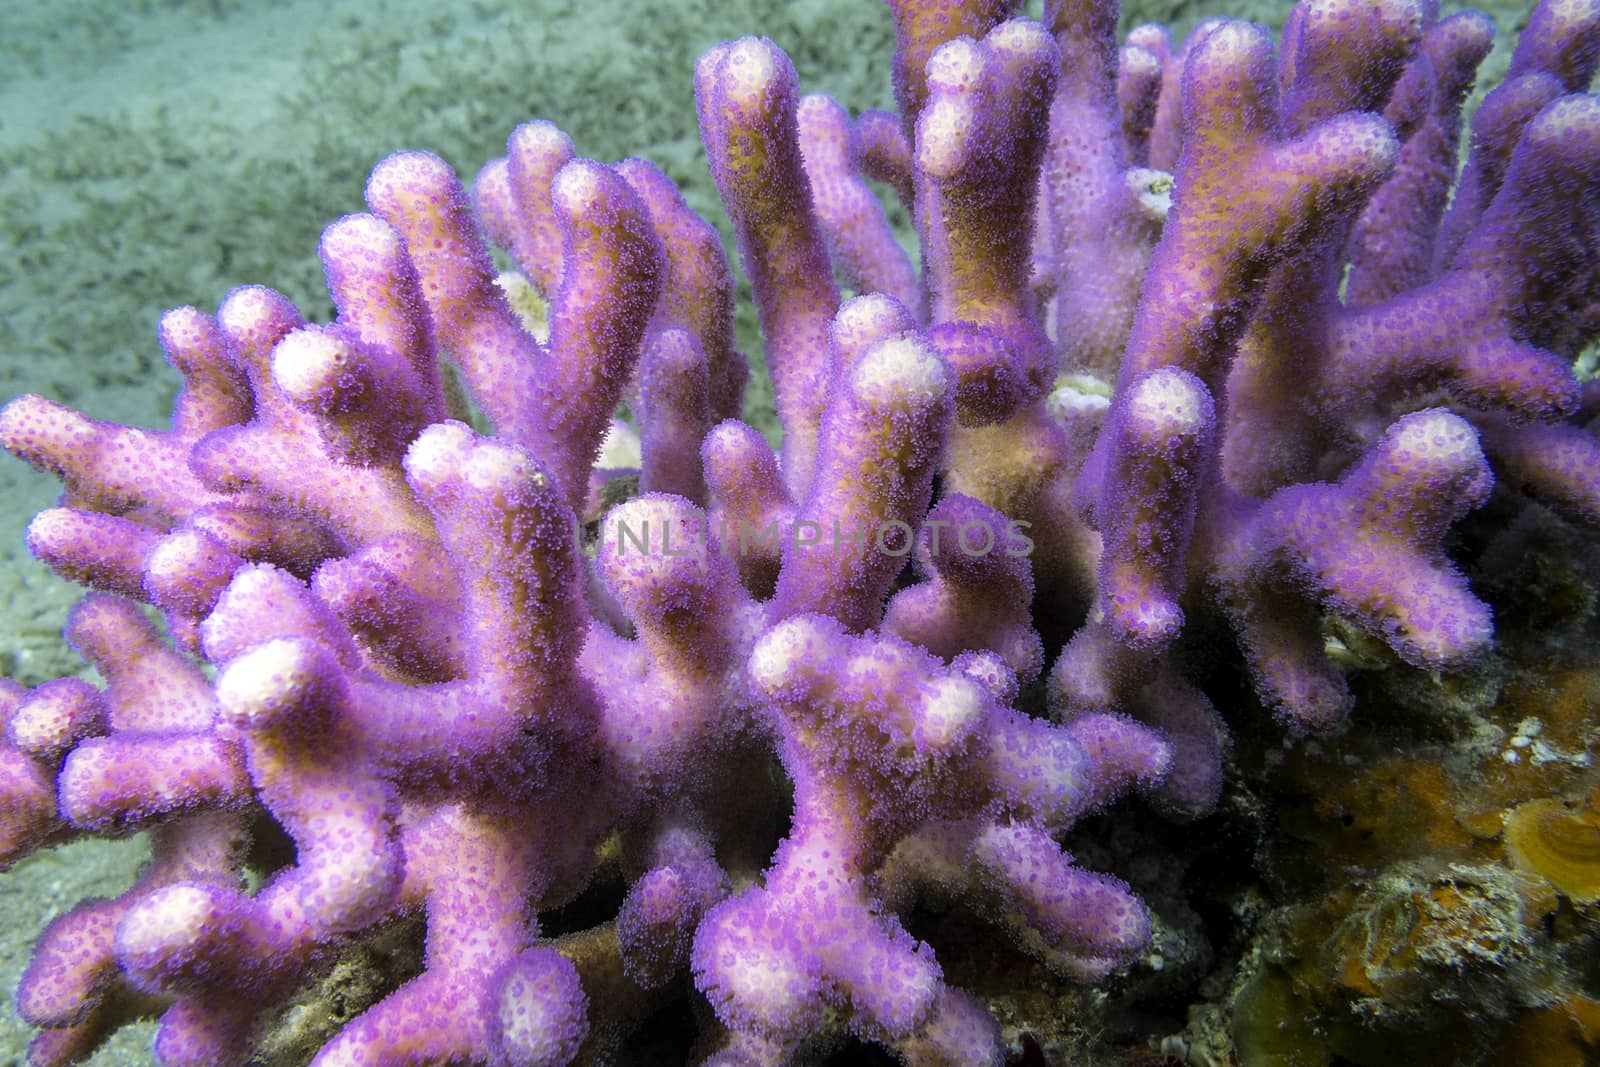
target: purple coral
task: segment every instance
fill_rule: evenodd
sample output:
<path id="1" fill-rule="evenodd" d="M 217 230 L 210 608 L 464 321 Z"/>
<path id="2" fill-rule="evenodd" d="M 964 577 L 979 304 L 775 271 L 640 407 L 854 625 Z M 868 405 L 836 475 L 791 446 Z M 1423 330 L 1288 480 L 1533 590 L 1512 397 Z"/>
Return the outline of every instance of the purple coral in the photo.
<path id="1" fill-rule="evenodd" d="M 0 864 L 84 833 L 152 832 L 156 858 L 123 897 L 86 903 L 46 928 L 17 997 L 40 1065 L 73 1062 L 126 1018 L 162 1012 L 157 1057 L 187 1067 L 244 1062 L 287 1000 L 363 940 L 422 916 L 423 968 L 332 1036 L 314 1063 L 552 1065 L 602 1059 L 687 982 L 709 1002 L 702 1063 L 792 1063 L 845 1034 L 887 1045 L 912 1064 L 1000 1063 L 999 1028 L 903 920 L 924 894 L 964 897 L 1049 968 L 1089 980 L 1137 959 L 1152 933 L 1149 913 L 1126 883 L 1078 865 L 1060 844 L 1076 820 L 1136 788 L 1177 819 L 1216 805 L 1230 732 L 1183 662 L 1194 619 L 1230 623 L 1261 701 L 1297 732 L 1335 727 L 1353 702 L 1322 644 L 1323 617 L 1339 616 L 1427 670 L 1460 667 L 1492 642 L 1492 616 L 1444 554 L 1444 536 L 1502 480 L 1585 522 L 1600 522 L 1597 446 L 1570 362 L 1600 331 L 1600 102 L 1584 92 L 1600 58 L 1600 11 L 1591 0 L 1545 0 L 1474 125 L 1466 171 L 1449 199 L 1460 108 L 1489 26 L 1412 0 L 1305 0 L 1275 46 L 1261 27 L 1216 19 L 1178 47 L 1149 26 L 1118 47 L 1114 4 L 1060 0 L 1034 23 L 1007 2 L 894 0 L 896 116 L 800 95 L 794 68 L 773 42 L 748 37 L 710 50 L 694 74 L 704 144 L 756 294 L 784 437 L 779 454 L 737 417 L 748 368 L 732 342 L 732 276 L 714 233 L 652 163 L 586 161 L 551 123 L 524 124 L 467 192 L 443 160 L 410 152 L 380 162 L 366 189 L 371 211 L 331 225 L 320 250 L 339 317 L 316 327 L 271 289 L 237 289 L 211 317 L 187 307 L 162 318 L 160 342 L 185 384 L 167 432 L 103 424 L 37 396 L 0 411 L 0 445 L 62 479 L 66 495 L 28 530 L 34 554 L 91 590 L 67 634 L 108 682 L 0 686 Z M 540 925 L 602 875 L 626 885 L 616 920 L 553 936 Z M 639 494 L 596 458 L 626 398 L 642 445 Z M 886 181 L 911 212 L 924 255 L 918 278 L 864 178 Z M 244 843 L 263 827 L 293 851 L 249 884 Z M 513 256 L 522 277 L 497 280 L 480 228 Z M 547 309 L 548 335 L 519 319 L 507 292 Z M 167 645 L 131 601 L 161 610 Z"/>

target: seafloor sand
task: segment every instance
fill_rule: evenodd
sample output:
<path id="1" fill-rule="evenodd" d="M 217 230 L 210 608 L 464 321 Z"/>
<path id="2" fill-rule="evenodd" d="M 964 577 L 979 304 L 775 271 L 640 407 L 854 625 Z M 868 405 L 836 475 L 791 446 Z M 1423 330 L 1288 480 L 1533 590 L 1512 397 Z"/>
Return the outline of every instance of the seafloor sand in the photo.
<path id="1" fill-rule="evenodd" d="M 324 223 L 361 207 L 361 184 L 372 161 L 399 147 L 438 151 L 466 175 L 502 149 L 509 128 L 529 117 L 551 117 L 571 134 L 580 152 L 604 159 L 648 155 L 680 181 L 694 206 L 723 226 L 701 158 L 689 86 L 693 58 L 716 39 L 763 32 L 791 52 L 806 89 L 827 89 L 854 108 L 888 105 L 889 18 L 874 0 L 676 0 L 670 3 L 517 3 L 501 0 L 446 6 L 419 0 L 306 0 L 258 5 L 235 0 L 6 0 L 0 19 L 0 399 L 36 391 L 97 416 L 151 426 L 164 420 L 175 384 L 152 337 L 160 310 L 189 301 L 209 310 L 234 285 L 260 281 L 281 288 L 316 319 L 329 313 L 313 248 Z M 77 594 L 27 558 L 20 545 L 26 518 L 53 500 L 55 483 L 0 455 L 0 672 L 30 684 L 79 668 L 58 640 L 62 618 Z M 34 858 L 0 881 L 0 1067 L 21 1062 L 28 1038 L 9 1001 L 33 939 L 47 919 L 84 895 L 117 893 L 142 855 L 140 845 L 89 844 Z M 103 1065 L 147 1064 L 150 1027 L 126 1030 L 92 1062 Z M 1140 18 L 1192 20 L 1200 9 L 1177 0 L 1141 4 Z M 1273 21 L 1271 0 L 1229 9 Z M 753 348 L 747 303 L 744 344 Z"/>

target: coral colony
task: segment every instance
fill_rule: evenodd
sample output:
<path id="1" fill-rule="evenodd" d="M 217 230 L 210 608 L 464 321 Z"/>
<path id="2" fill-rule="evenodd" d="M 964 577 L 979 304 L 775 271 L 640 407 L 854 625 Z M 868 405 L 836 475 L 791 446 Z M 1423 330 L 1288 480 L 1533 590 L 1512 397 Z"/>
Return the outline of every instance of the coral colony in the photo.
<path id="1" fill-rule="evenodd" d="M 169 1067 L 244 1064 L 286 1023 L 285 1006 L 366 947 L 421 940 L 414 966 L 295 1055 L 320 1066 L 603 1062 L 659 1006 L 691 997 L 701 1006 L 694 1062 L 722 1067 L 800 1062 L 853 1037 L 917 1065 L 1000 1064 L 1000 1026 L 903 922 L 921 898 L 963 899 L 1059 974 L 1091 982 L 1138 958 L 1152 930 L 1145 904 L 1115 876 L 1078 867 L 1059 842 L 1078 818 L 1130 793 L 1172 820 L 1200 817 L 1217 803 L 1230 735 L 1182 654 L 1198 619 L 1229 625 L 1258 699 L 1289 735 L 1340 728 L 1354 699 L 1325 649 L 1332 617 L 1433 672 L 1464 666 L 1493 643 L 1493 616 L 1446 557 L 1442 540 L 1498 483 L 1581 523 L 1600 523 L 1599 399 L 1570 369 L 1600 324 L 1600 99 L 1586 92 L 1600 52 L 1597 0 L 1543 0 L 1475 119 L 1456 181 L 1462 107 L 1494 28 L 1473 11 L 1442 18 L 1429 0 L 1304 0 L 1276 43 L 1256 24 L 1212 19 L 1180 43 L 1145 25 L 1119 45 L 1108 0 L 1059 0 L 1032 22 L 1009 0 L 893 0 L 895 114 L 799 95 L 794 67 L 774 42 L 752 37 L 714 47 L 693 72 L 703 142 L 755 293 L 783 437 L 777 454 L 739 415 L 749 370 L 733 343 L 733 280 L 714 231 L 649 161 L 590 162 L 549 122 L 521 125 L 468 191 L 437 156 L 401 152 L 372 171 L 365 213 L 334 222 L 320 244 L 337 320 L 314 326 L 270 288 L 236 289 L 212 316 L 184 307 L 163 316 L 159 341 L 185 383 L 165 432 L 101 423 L 39 396 L 17 397 L 0 413 L 0 443 L 66 486 L 27 532 L 33 554 L 90 589 L 65 634 L 107 682 L 0 683 L 0 856 L 6 864 L 83 835 L 151 834 L 153 860 L 121 897 L 84 902 L 44 930 L 16 998 L 38 1066 L 78 1061 L 127 1019 L 160 1014 L 154 1054 Z M 540 925 L 607 871 L 625 887 L 618 908 L 562 933 Z M 894 239 L 868 178 L 885 183 L 915 220 L 920 267 Z M 506 251 L 521 273 L 497 279 L 483 234 Z"/>

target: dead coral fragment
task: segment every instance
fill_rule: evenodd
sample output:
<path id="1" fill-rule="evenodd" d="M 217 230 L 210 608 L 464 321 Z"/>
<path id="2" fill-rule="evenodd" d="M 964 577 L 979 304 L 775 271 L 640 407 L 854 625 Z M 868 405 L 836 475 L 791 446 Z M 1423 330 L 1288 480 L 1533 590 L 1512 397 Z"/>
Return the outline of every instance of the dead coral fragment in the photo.
<path id="1" fill-rule="evenodd" d="M 1540 922 L 1555 906 L 1555 897 L 1537 881 L 1523 878 L 1496 866 L 1456 864 L 1431 870 L 1405 863 L 1392 866 L 1363 888 L 1355 886 L 1331 898 L 1319 917 L 1306 916 L 1306 922 L 1335 920 L 1317 953 L 1303 961 L 1296 974 L 1317 999 L 1344 1001 L 1354 1016 L 1372 1024 L 1432 1020 L 1446 1001 L 1469 1006 L 1484 1017 L 1502 1017 L 1517 1007 L 1517 996 L 1544 984 L 1539 974 L 1547 962 L 1541 950 Z"/>

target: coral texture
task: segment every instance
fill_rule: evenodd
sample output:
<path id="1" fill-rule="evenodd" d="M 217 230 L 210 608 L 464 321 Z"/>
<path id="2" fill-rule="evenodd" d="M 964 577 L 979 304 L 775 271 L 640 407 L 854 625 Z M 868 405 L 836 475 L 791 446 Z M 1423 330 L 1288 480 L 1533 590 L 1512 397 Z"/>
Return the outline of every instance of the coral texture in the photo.
<path id="1" fill-rule="evenodd" d="M 1117 43 L 1114 3 L 1052 0 L 1035 22 L 1009 0 L 894 0 L 896 113 L 849 111 L 800 89 L 787 55 L 758 37 L 718 45 L 693 71 L 703 142 L 752 284 L 783 433 L 779 451 L 738 418 L 750 369 L 732 341 L 733 277 L 714 230 L 650 161 L 587 161 L 549 121 L 521 125 L 468 191 L 439 157 L 401 152 L 371 172 L 365 213 L 329 226 L 320 247 L 337 320 L 314 325 L 269 288 L 236 289 L 212 315 L 181 307 L 161 319 L 160 343 L 184 384 L 168 431 L 118 427 L 29 395 L 0 411 L 0 445 L 63 480 L 64 498 L 29 526 L 30 551 L 89 592 L 65 635 L 107 682 L 0 683 L 0 864 L 85 834 L 150 833 L 154 860 L 122 897 L 86 902 L 45 929 L 17 996 L 39 1065 L 74 1062 L 125 1019 L 160 1013 L 156 1057 L 170 1067 L 246 1063 L 299 994 L 370 944 L 419 935 L 421 964 L 306 1054 L 317 1066 L 605 1062 L 660 1006 L 690 996 L 704 1008 L 693 1061 L 725 1067 L 805 1062 L 847 1038 L 887 1046 L 910 1065 L 1000 1064 L 1006 1050 L 997 1021 L 907 926 L 920 899 L 963 899 L 1059 976 L 1092 982 L 1137 959 L 1151 940 L 1151 915 L 1127 884 L 1062 850 L 1073 824 L 1132 791 L 1174 821 L 1210 813 L 1222 792 L 1230 732 L 1191 669 L 1193 635 L 1229 626 L 1258 699 L 1291 735 L 1338 731 L 1354 703 L 1327 636 L 1338 625 L 1427 672 L 1461 669 L 1492 648 L 1493 615 L 1445 553 L 1450 528 L 1497 493 L 1600 525 L 1600 443 L 1585 424 L 1600 403 L 1570 369 L 1600 326 L 1600 98 L 1585 93 L 1600 57 L 1600 3 L 1544 0 L 1474 122 L 1465 168 L 1454 182 L 1463 101 L 1493 36 L 1487 19 L 1414 0 L 1304 0 L 1276 44 L 1258 25 L 1214 19 L 1178 45 L 1150 26 Z M 1593 816 L 1542 803 L 1517 809 L 1515 855 L 1576 901 L 1593 901 Z M 1514 897 L 1496 878 L 1459 876 L 1394 898 Z M 914 218 L 921 264 L 902 251 L 869 180 L 881 182 Z M 592 921 L 575 921 L 607 879 L 621 902 Z M 498 278 L 485 234 L 517 267 Z"/>

